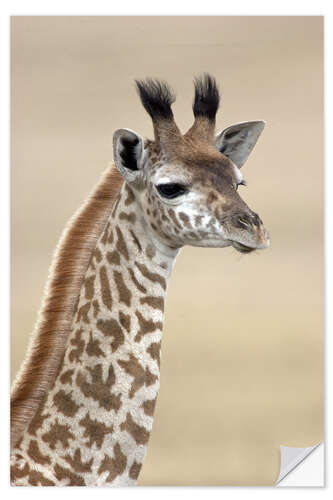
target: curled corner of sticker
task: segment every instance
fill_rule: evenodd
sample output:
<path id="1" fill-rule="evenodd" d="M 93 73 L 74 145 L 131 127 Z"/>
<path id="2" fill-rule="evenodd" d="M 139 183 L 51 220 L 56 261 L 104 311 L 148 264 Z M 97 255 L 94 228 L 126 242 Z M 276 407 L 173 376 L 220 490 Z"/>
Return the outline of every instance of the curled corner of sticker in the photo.
<path id="1" fill-rule="evenodd" d="M 280 465 L 280 473 L 277 480 L 275 484 L 276 485 L 290 473 L 294 469 L 322 443 L 317 443 L 316 445 L 308 447 L 298 448 L 296 447 L 280 446 L 280 454 L 281 458 Z"/>

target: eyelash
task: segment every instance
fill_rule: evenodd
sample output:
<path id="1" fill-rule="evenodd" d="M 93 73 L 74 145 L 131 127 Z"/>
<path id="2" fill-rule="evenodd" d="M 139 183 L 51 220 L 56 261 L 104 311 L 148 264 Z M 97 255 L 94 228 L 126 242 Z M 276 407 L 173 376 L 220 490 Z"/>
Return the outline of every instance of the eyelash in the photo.
<path id="1" fill-rule="evenodd" d="M 241 185 L 243 186 L 247 186 L 247 183 L 244 179 L 236 185 L 236 190 L 239 188 L 237 187 Z"/>

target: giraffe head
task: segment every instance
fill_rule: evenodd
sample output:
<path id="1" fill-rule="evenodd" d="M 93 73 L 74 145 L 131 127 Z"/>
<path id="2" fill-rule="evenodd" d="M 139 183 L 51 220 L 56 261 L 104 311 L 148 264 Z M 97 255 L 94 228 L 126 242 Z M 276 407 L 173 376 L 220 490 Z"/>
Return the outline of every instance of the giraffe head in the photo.
<path id="1" fill-rule="evenodd" d="M 193 109 L 195 119 L 191 128 L 183 135 L 175 123 L 171 107 L 175 99 L 174 93 L 165 82 L 151 79 L 136 82 L 138 92 L 144 107 L 152 119 L 155 137 L 154 141 L 144 141 L 140 135 L 129 129 L 118 129 L 113 138 L 115 163 L 137 200 L 148 228 L 156 239 L 169 247 L 178 248 L 184 245 L 215 247 L 232 246 L 240 252 L 245 253 L 264 248 L 269 247 L 269 237 L 258 214 L 251 210 L 239 194 L 238 187 L 246 184 L 240 169 L 246 161 L 265 125 L 264 121 L 255 121 L 240 123 L 229 127 L 216 135 L 215 130 L 215 118 L 219 103 L 219 92 L 214 78 L 206 74 L 195 80 L 195 93 Z"/>

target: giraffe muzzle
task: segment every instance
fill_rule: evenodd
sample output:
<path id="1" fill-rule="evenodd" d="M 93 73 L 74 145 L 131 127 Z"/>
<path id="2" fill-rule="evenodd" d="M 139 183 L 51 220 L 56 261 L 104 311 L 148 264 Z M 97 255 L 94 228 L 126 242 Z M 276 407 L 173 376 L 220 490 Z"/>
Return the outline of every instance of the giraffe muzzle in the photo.
<path id="1" fill-rule="evenodd" d="M 270 237 L 259 216 L 255 212 L 233 214 L 230 219 L 232 229 L 230 237 L 231 245 L 238 251 L 242 253 L 249 253 L 255 250 L 268 248 L 270 244 Z"/>

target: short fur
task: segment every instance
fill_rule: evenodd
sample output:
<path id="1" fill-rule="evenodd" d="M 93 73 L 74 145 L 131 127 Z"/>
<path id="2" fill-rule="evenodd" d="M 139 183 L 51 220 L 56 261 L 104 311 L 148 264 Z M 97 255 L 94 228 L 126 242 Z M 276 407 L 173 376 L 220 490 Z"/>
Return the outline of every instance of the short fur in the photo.
<path id="1" fill-rule="evenodd" d="M 30 344 L 29 350 L 19 373 L 13 385 L 11 397 L 11 448 L 15 445 L 34 415 L 56 376 L 63 356 L 67 338 L 71 330 L 71 325 L 83 279 L 93 251 L 114 203 L 118 196 L 123 182 L 122 178 L 116 169 L 108 168 L 88 199 L 73 217 L 64 231 L 53 259 L 41 309 Z"/>

